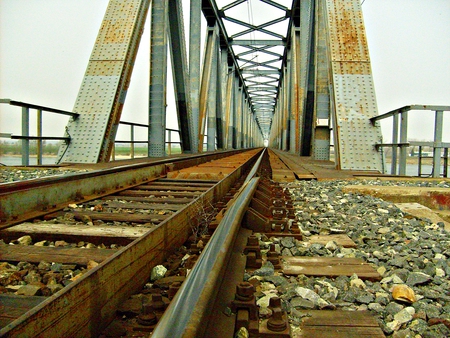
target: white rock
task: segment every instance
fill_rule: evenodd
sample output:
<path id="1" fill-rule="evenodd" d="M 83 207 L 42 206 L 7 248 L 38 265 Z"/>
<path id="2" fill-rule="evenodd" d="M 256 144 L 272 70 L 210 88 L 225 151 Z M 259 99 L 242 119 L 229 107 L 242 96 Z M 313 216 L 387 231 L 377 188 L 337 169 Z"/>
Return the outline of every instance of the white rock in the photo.
<path id="1" fill-rule="evenodd" d="M 274 293 L 269 293 L 257 300 L 257 305 L 261 307 L 268 307 L 270 302 L 270 299 L 278 296 Z"/>
<path id="2" fill-rule="evenodd" d="M 386 325 L 390 330 L 394 331 L 398 331 L 401 326 L 401 323 L 394 319 L 392 322 L 386 323 Z"/>
<path id="3" fill-rule="evenodd" d="M 165 273 L 167 272 L 167 268 L 166 268 L 162 265 L 156 265 L 152 270 L 150 279 L 152 280 L 150 281 L 155 281 L 164 277 Z"/>
<path id="4" fill-rule="evenodd" d="M 414 313 L 415 315 L 415 309 L 412 307 L 407 307 L 405 308 L 394 315 L 394 321 L 398 321 L 401 324 L 407 323 L 411 321 L 413 318 Z"/>
<path id="5" fill-rule="evenodd" d="M 442 268 L 436 268 L 436 276 L 441 277 L 445 277 L 446 273 L 445 272 Z"/>

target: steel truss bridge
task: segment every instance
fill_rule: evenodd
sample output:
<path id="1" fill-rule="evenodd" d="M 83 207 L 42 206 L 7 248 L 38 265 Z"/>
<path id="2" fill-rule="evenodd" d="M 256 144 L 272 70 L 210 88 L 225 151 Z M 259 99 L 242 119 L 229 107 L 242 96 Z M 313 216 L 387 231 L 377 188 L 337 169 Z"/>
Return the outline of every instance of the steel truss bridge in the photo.
<path id="1" fill-rule="evenodd" d="M 330 147 L 333 142 L 335 163 L 338 169 L 361 170 L 382 170 L 382 155 L 374 145 L 381 142 L 380 126 L 369 119 L 378 114 L 361 6 L 359 0 L 236 0 L 190 0 L 189 43 L 187 47 L 181 0 L 110 0 L 89 60 L 85 74 L 66 130 L 65 141 L 59 151 L 59 163 L 96 163 L 109 161 L 147 15 L 150 11 L 151 24 L 148 154 L 152 158 L 165 156 L 165 134 L 168 55 L 170 50 L 174 77 L 174 88 L 181 147 L 184 153 L 202 152 L 205 141 L 208 151 L 247 148 L 266 145 L 288 152 L 321 160 L 330 160 Z M 206 35 L 201 28 L 201 14 L 207 21 Z M 206 39 L 203 59 L 200 50 L 202 36 Z"/>

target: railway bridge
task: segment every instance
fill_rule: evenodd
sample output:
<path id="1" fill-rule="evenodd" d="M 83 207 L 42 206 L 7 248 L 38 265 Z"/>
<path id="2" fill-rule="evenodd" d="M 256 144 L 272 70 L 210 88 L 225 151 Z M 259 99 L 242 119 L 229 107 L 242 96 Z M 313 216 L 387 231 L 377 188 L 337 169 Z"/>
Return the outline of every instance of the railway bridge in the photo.
<path id="1" fill-rule="evenodd" d="M 379 124 L 370 120 L 378 114 L 361 6 L 358 1 L 311 1 L 263 1 L 252 4 L 253 16 L 247 16 L 249 3 L 245 1 L 192 1 L 189 10 L 189 34 L 185 33 L 182 1 L 110 1 L 94 44 L 70 119 L 65 129 L 64 142 L 60 147 L 57 163 L 94 163 L 109 162 L 112 153 L 129 85 L 147 14 L 151 17 L 149 87 L 141 89 L 149 91 L 148 114 L 148 157 L 162 157 L 166 155 L 166 116 L 167 92 L 174 91 L 179 131 L 180 146 L 183 153 L 194 153 L 226 149 L 241 149 L 264 145 L 319 160 L 329 160 L 332 145 L 337 169 L 382 170 L 382 155 L 376 145 L 382 143 Z M 169 51 L 172 62 L 173 88 L 167 88 L 167 70 Z M 206 32 L 202 31 L 200 23 L 205 18 L 207 26 Z M 199 47 L 204 43 L 203 58 Z"/>
<path id="2" fill-rule="evenodd" d="M 251 0 L 255 16 L 246 16 L 249 0 L 190 0 L 189 34 L 185 33 L 182 0 L 109 0 L 72 112 L 4 98 L 0 103 L 22 107 L 22 135 L 0 135 L 22 140 L 23 167 L 18 168 L 20 176 L 0 183 L 0 337 L 328 337 L 443 336 L 450 334 L 449 259 L 450 195 L 448 176 L 448 143 L 443 142 L 443 115 L 450 106 L 410 105 L 379 116 L 378 112 L 360 0 Z M 147 15 L 151 19 L 148 125 L 120 121 Z M 147 157 L 125 161 L 113 161 L 119 124 L 147 128 Z M 44 112 L 70 116 L 63 137 L 29 136 L 29 110 L 37 110 L 39 122 Z M 409 110 L 433 110 L 435 119 L 434 142 L 409 142 L 406 132 Z M 28 167 L 29 141 L 61 140 L 55 165 Z M 431 157 L 433 179 L 416 181 L 404 176 L 408 146 L 419 146 L 419 176 L 422 158 Z M 179 131 L 166 128 L 167 92 L 174 91 Z M 393 118 L 393 142 L 382 142 L 380 119 Z M 385 175 L 385 148 L 391 149 L 392 173 L 402 175 L 402 181 Z M 23 179 L 24 171 L 45 168 L 54 174 Z M 172 64 L 173 88 L 168 88 L 168 56 Z M 171 154 L 172 143 L 178 143 L 181 153 Z M 180 142 L 169 139 L 172 132 L 178 133 Z M 207 24 L 206 32 L 201 31 L 202 14 Z M 422 147 L 432 147 L 428 157 Z M 131 150 L 136 142 L 131 136 Z"/>

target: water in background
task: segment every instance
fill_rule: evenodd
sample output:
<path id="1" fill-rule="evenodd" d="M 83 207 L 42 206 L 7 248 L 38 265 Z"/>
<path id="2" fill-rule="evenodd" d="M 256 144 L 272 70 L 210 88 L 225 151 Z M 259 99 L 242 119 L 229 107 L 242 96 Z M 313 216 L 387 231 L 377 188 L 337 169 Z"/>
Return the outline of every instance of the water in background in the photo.
<path id="1" fill-rule="evenodd" d="M 4 165 L 11 166 L 21 166 L 21 156 L 0 156 L 0 163 Z M 411 176 L 418 176 L 418 164 L 406 164 L 406 175 Z M 56 160 L 56 156 L 43 156 L 43 165 L 54 165 Z M 422 165 L 422 177 L 426 177 L 426 175 L 431 175 L 432 167 L 431 165 Z M 30 165 L 37 165 L 37 158 L 33 156 L 30 159 Z M 386 170 L 387 168 L 386 174 L 390 174 L 390 163 L 386 163 Z M 448 170 L 450 174 L 450 167 L 449 165 Z M 441 175 L 442 173 L 442 166 L 441 168 Z"/>
<path id="2" fill-rule="evenodd" d="M 0 156 L 0 163 L 1 165 L 14 166 L 18 166 L 22 165 L 22 160 L 21 156 Z M 43 156 L 42 161 L 44 165 L 54 165 L 57 158 L 57 157 L 53 156 L 47 157 L 49 156 Z M 30 156 L 29 163 L 31 165 L 37 165 L 37 157 L 33 156 Z"/>

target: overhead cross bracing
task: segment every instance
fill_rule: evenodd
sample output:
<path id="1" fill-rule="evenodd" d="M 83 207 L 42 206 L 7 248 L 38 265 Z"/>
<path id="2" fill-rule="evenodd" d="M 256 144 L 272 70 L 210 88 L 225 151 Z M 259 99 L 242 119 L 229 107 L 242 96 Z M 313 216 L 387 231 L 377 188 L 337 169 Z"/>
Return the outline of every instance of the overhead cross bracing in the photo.
<path id="1" fill-rule="evenodd" d="M 382 158 L 375 146 L 381 136 L 379 126 L 370 122 L 371 117 L 378 116 L 360 3 L 356 0 L 240 0 L 232 2 L 224 0 L 190 0 L 189 56 L 187 52 L 181 0 L 110 0 L 74 110 L 80 117 L 69 122 L 66 135 L 70 142 L 60 148 L 60 162 L 108 162 L 112 147 L 148 8 L 152 17 L 150 52 L 149 117 L 149 157 L 165 157 L 165 133 L 168 51 L 170 47 L 174 79 L 174 89 L 182 152 L 194 153 L 208 150 L 249 148 L 263 145 L 263 140 L 271 147 L 318 159 L 329 160 L 333 149 L 336 166 L 342 169 L 381 170 Z M 201 32 L 201 13 L 206 21 L 206 32 Z M 199 46 L 205 38 L 205 49 L 202 59 Z"/>

